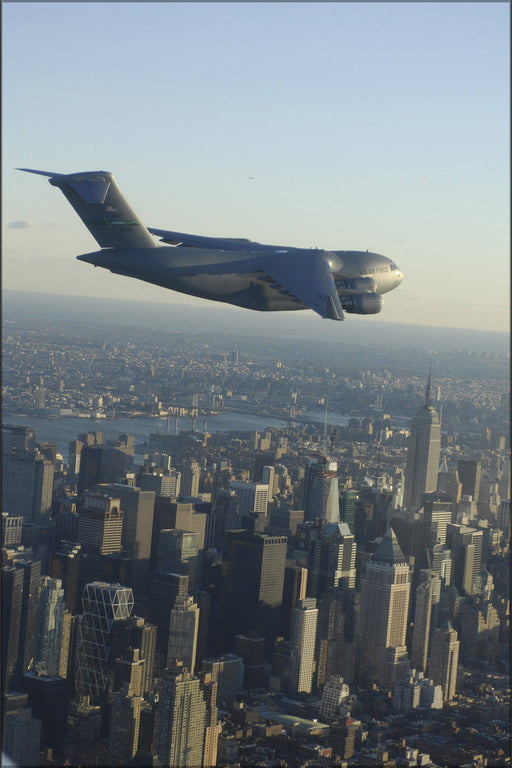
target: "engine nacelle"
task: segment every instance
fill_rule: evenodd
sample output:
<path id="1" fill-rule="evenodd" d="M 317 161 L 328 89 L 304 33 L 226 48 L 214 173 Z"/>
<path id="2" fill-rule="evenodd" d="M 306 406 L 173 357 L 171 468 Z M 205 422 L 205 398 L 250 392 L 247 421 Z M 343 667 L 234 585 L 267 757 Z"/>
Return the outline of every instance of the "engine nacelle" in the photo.
<path id="1" fill-rule="evenodd" d="M 375 314 L 380 312 L 382 308 L 382 298 L 380 294 L 374 293 L 367 293 L 363 294 L 356 294 L 340 297 L 343 310 L 348 313 L 367 314 Z"/>
<path id="2" fill-rule="evenodd" d="M 355 278 L 349 278 L 338 280 L 336 282 L 336 288 L 344 293 L 353 294 L 375 292 L 376 288 L 376 281 L 371 277 L 357 277 Z"/>

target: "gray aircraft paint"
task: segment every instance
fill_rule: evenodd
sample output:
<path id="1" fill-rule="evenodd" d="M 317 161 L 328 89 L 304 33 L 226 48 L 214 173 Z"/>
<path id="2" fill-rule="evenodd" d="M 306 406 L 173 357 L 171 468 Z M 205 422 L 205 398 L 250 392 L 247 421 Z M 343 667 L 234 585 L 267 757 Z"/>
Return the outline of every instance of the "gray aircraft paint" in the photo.
<path id="1" fill-rule="evenodd" d="M 344 313 L 374 314 L 380 311 L 382 303 L 381 295 L 398 286 L 404 275 L 391 260 L 381 254 L 355 251 L 334 251 L 267 245 L 240 238 L 208 237 L 145 227 L 122 194 L 112 174 L 104 171 L 62 174 L 26 169 L 18 169 L 49 177 L 49 182 L 62 191 L 100 246 L 102 250 L 77 256 L 79 260 L 108 269 L 113 273 L 128 276 L 183 293 L 261 311 L 303 310 L 310 308 L 326 319 L 344 320 Z M 153 236 L 159 237 L 165 245 L 158 246 Z"/>

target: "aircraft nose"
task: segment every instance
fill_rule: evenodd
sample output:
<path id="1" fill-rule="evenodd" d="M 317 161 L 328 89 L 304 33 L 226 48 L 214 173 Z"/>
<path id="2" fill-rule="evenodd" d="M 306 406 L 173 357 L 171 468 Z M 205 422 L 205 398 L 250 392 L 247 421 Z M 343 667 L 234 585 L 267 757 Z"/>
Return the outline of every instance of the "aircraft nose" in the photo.
<path id="1" fill-rule="evenodd" d="M 401 283 L 404 278 L 404 274 L 403 273 L 400 269 L 396 269 L 395 271 L 396 283 L 398 285 Z"/>

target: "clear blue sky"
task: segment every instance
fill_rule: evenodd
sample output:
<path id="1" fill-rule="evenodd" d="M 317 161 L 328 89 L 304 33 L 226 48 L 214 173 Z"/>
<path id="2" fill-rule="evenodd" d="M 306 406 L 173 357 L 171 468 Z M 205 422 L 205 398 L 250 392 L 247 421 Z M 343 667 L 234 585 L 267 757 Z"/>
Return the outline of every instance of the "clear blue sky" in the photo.
<path id="1" fill-rule="evenodd" d="M 504 3 L 2 3 L 3 125 L 3 288 L 170 302 L 190 299 L 77 262 L 73 257 L 98 247 L 62 195 L 42 178 L 15 172 L 17 166 L 62 172 L 103 169 L 114 172 L 122 189 L 146 225 L 212 235 L 241 236 L 278 244 L 377 251 L 395 259 L 406 275 L 401 287 L 385 297 L 381 320 L 506 331 L 509 325 L 510 155 L 509 5 Z"/>

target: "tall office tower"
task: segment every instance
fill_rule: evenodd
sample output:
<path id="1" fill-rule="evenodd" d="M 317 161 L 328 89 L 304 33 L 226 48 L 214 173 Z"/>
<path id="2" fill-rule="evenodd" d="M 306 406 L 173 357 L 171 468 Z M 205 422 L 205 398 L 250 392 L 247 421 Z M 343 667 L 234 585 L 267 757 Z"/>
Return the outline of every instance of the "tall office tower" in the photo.
<path id="1" fill-rule="evenodd" d="M 19 645 L 16 669 L 17 674 L 21 676 L 28 670 L 33 656 L 40 585 L 41 565 L 40 560 L 32 560 L 22 557 L 15 556 L 12 564 L 23 572 L 23 586 L 20 622 Z"/>
<path id="2" fill-rule="evenodd" d="M 357 505 L 360 499 L 358 491 L 353 489 L 341 489 L 339 503 L 340 511 L 340 520 L 346 523 L 353 533 L 355 530 L 355 522 Z"/>
<path id="3" fill-rule="evenodd" d="M 294 623 L 292 637 L 292 650 L 289 693 L 294 696 L 298 693 L 311 693 L 315 666 L 315 645 L 318 614 L 315 598 L 305 598 L 300 600 L 297 607 L 294 611 Z"/>
<path id="4" fill-rule="evenodd" d="M 162 766 L 180 766 L 180 768 L 197 768 L 202 767 L 205 736 L 206 706 L 199 679 L 191 675 L 187 669 L 179 665 L 167 670 L 161 688 L 157 726 L 156 745 L 157 756 Z"/>
<path id="5" fill-rule="evenodd" d="M 2 600 L 1 605 L 2 627 L 2 653 L 0 659 L 2 675 L 2 691 L 9 691 L 10 681 L 14 675 L 19 648 L 19 644 L 24 575 L 22 570 L 12 566 L 3 566 L 2 571 Z"/>
<path id="6" fill-rule="evenodd" d="M 424 519 L 427 530 L 428 541 L 445 545 L 446 543 L 446 537 L 447 525 L 451 524 L 452 520 L 452 502 L 451 498 L 438 492 L 432 493 L 424 494 L 422 499 Z"/>
<path id="7" fill-rule="evenodd" d="M 205 741 L 202 768 L 214 768 L 217 764 L 217 756 L 218 736 L 222 729 L 222 727 L 218 722 L 217 693 L 218 683 L 212 679 L 212 675 L 201 671 L 197 674 L 200 681 L 200 688 L 203 694 L 206 706 L 205 719 Z"/>
<path id="8" fill-rule="evenodd" d="M 146 595 L 149 584 L 151 546 L 155 501 L 155 495 L 153 491 L 144 491 L 139 488 L 118 483 L 99 487 L 114 496 L 120 498 L 120 506 L 123 513 L 122 542 L 123 552 L 129 555 L 132 561 L 132 586 L 136 597 Z"/>
<path id="9" fill-rule="evenodd" d="M 174 529 L 194 532 L 199 534 L 198 549 L 198 556 L 201 564 L 205 546 L 207 517 L 209 513 L 209 505 L 205 503 L 178 502 L 165 497 L 155 497 L 155 510 L 152 535 L 151 554 L 151 568 L 155 567 L 157 563 L 160 531 L 164 529 Z"/>
<path id="10" fill-rule="evenodd" d="M 359 676 L 364 679 L 374 679 L 380 687 L 391 688 L 399 673 L 400 663 L 401 649 L 405 648 L 410 584 L 409 568 L 393 530 L 390 527 L 367 564 L 366 577 L 362 585 L 361 610 Z"/>
<path id="11" fill-rule="evenodd" d="M 506 539 L 510 539 L 511 535 L 512 511 L 511 503 L 511 499 L 501 500 L 498 512 L 498 522 L 499 526 L 503 532 Z"/>
<path id="12" fill-rule="evenodd" d="M 239 482 L 230 482 L 230 490 L 235 491 L 237 502 L 238 514 L 240 518 L 247 517 L 254 513 L 266 517 L 268 506 L 269 486 L 263 484 Z"/>
<path id="13" fill-rule="evenodd" d="M 69 459 L 68 462 L 68 479 L 71 485 L 75 486 L 78 481 L 80 469 L 80 465 L 81 453 L 84 446 L 83 442 L 79 440 L 74 440 L 69 443 L 68 450 Z"/>
<path id="14" fill-rule="evenodd" d="M 168 572 L 157 570 L 151 572 L 149 595 L 149 612 L 151 621 L 157 626 L 157 648 L 159 652 L 164 654 L 167 652 L 170 617 L 171 611 L 178 597 L 187 597 L 189 592 L 189 579 L 188 575 Z"/>
<path id="15" fill-rule="evenodd" d="M 309 594 L 319 599 L 327 588 L 338 587 L 355 588 L 356 570 L 356 546 L 354 537 L 346 523 L 327 523 L 323 528 L 319 540 L 315 541 L 310 550 L 309 568 L 310 572 L 310 583 L 308 587 Z"/>
<path id="16" fill-rule="evenodd" d="M 421 672 L 425 672 L 427 663 L 433 604 L 435 587 L 439 579 L 432 571 L 426 570 L 422 570 L 420 574 L 420 583 L 416 590 L 416 604 L 414 618 L 414 622 L 411 653 L 411 667 Z"/>
<path id="17" fill-rule="evenodd" d="M 217 682 L 217 701 L 221 703 L 224 707 L 231 707 L 236 697 L 237 692 L 241 690 L 243 683 L 243 661 L 241 657 L 234 654 L 228 653 L 215 658 L 211 658 L 203 659 L 201 663 L 202 672 L 210 674 L 213 681 Z"/>
<path id="18" fill-rule="evenodd" d="M 431 378 L 429 374 L 425 405 L 419 409 L 413 421 L 408 447 L 405 475 L 404 504 L 411 511 L 416 511 L 421 507 L 423 494 L 431 492 L 436 490 L 440 454 L 441 436 L 441 427 L 438 415 L 432 404 L 432 393 Z"/>
<path id="19" fill-rule="evenodd" d="M 270 502 L 275 494 L 279 492 L 278 485 L 276 489 L 276 480 L 275 467 L 272 465 L 265 465 L 262 469 L 262 484 L 268 485 L 268 501 Z"/>
<path id="20" fill-rule="evenodd" d="M 201 473 L 201 469 L 199 463 L 194 460 L 184 460 L 182 464 L 181 483 L 181 495 L 184 497 L 197 497 L 199 492 L 199 484 Z"/>
<path id="21" fill-rule="evenodd" d="M 181 473 L 172 468 L 168 473 L 158 472 L 160 473 L 143 473 L 139 475 L 140 488 L 145 491 L 152 491 L 155 495 L 172 499 L 176 499 L 181 494 Z"/>
<path id="22" fill-rule="evenodd" d="M 83 611 L 78 630 L 75 670 L 75 682 L 78 695 L 81 699 L 88 696 L 91 703 L 99 703 L 106 693 L 108 682 L 108 668 L 113 626 L 115 622 L 128 618 L 131 614 L 133 607 L 133 595 L 131 589 L 115 584 L 100 582 L 92 582 L 85 587 L 82 599 Z"/>
<path id="23" fill-rule="evenodd" d="M 246 634 L 240 634 L 236 636 L 236 653 L 243 659 L 244 667 L 244 678 L 243 685 L 244 689 L 261 688 L 265 686 L 264 673 L 264 660 L 265 640 L 255 631 L 251 631 Z"/>
<path id="24" fill-rule="evenodd" d="M 10 515 L 23 517 L 24 521 L 40 524 L 46 523 L 50 517 L 52 497 L 54 473 L 55 468 L 53 463 L 44 459 L 38 451 L 15 451 L 8 453 L 2 452 L 2 511 Z"/>
<path id="25" fill-rule="evenodd" d="M 359 595 L 352 589 L 329 588 L 324 593 L 318 604 L 319 612 L 317 630 L 316 650 L 315 654 L 317 663 L 316 678 L 317 684 L 320 689 L 330 675 L 342 675 L 349 682 L 353 682 L 354 676 L 355 654 L 354 632 L 359 611 Z"/>
<path id="26" fill-rule="evenodd" d="M 71 613 L 75 613 L 78 607 L 78 587 L 81 551 L 81 545 L 76 542 L 61 540 L 51 557 L 50 564 L 50 574 L 52 578 L 61 580 L 64 588 L 64 598 L 65 606 Z"/>
<path id="27" fill-rule="evenodd" d="M 334 523 L 339 523 L 339 511 L 338 472 L 337 462 L 320 454 L 316 457 L 311 458 L 306 469 L 303 495 L 304 521 L 309 521 L 318 518 Z"/>
<path id="28" fill-rule="evenodd" d="M 208 517 L 206 544 L 206 549 L 213 548 L 222 551 L 223 542 L 226 531 L 240 528 L 237 506 L 237 497 L 234 490 L 224 489 L 219 491 L 216 499 L 212 506 L 211 514 Z"/>
<path id="29" fill-rule="evenodd" d="M 83 494 L 79 514 L 77 538 L 84 552 L 103 555 L 122 552 L 123 512 L 120 508 L 120 497 L 114 498 L 109 494 L 91 491 Z"/>
<path id="30" fill-rule="evenodd" d="M 64 614 L 65 610 L 64 591 L 61 580 L 45 576 L 42 579 L 42 585 L 37 613 L 36 632 L 33 657 L 34 669 L 39 673 L 51 676 L 60 676 L 61 661 L 64 639 Z"/>
<path id="31" fill-rule="evenodd" d="M 451 550 L 440 544 L 431 544 L 427 549 L 430 564 L 432 569 L 440 579 L 443 587 L 449 587 L 452 579 L 452 570 L 453 566 L 451 554 Z"/>
<path id="32" fill-rule="evenodd" d="M 234 646 L 234 639 L 237 634 L 256 628 L 265 638 L 267 659 L 271 656 L 275 638 L 279 632 L 287 543 L 287 538 L 243 531 L 228 531 L 224 543 L 222 598 L 224 602 L 224 613 L 226 636 L 226 647 Z"/>
<path id="33" fill-rule="evenodd" d="M 111 710 L 109 741 L 109 765 L 127 765 L 135 755 L 138 747 L 141 709 L 143 700 L 142 695 L 142 680 L 145 663 L 140 657 L 139 649 L 128 648 L 122 658 L 116 659 L 114 666 L 113 691 Z"/>
<path id="34" fill-rule="evenodd" d="M 177 529 L 164 529 L 160 531 L 157 570 L 167 572 L 178 573 L 189 577 L 189 593 L 193 593 L 200 582 L 198 552 L 199 554 L 199 533 Z"/>
<path id="35" fill-rule="evenodd" d="M 282 611 L 282 618 L 281 631 L 285 638 L 289 638 L 292 632 L 293 612 L 297 606 L 298 601 L 306 597 L 306 593 L 308 574 L 307 568 L 303 567 L 299 562 L 287 561 L 285 567 L 283 588 Z"/>
<path id="36" fill-rule="evenodd" d="M 2 424 L 2 453 L 10 453 L 14 450 L 21 451 L 31 451 L 35 450 L 36 432 L 34 428 L 15 425 L 8 425 Z"/>
<path id="37" fill-rule="evenodd" d="M 428 664 L 428 673 L 436 685 L 441 685 L 443 692 L 443 701 L 451 701 L 455 695 L 456 685 L 459 650 L 459 644 L 457 632 L 453 628 L 448 620 L 442 628 L 437 629 L 434 634 L 431 644 L 430 657 Z"/>
<path id="38" fill-rule="evenodd" d="M 8 547 L 15 546 L 21 543 L 22 536 L 23 516 L 12 516 L 2 511 L 2 547 Z"/>
<path id="39" fill-rule="evenodd" d="M 199 616 L 199 609 L 191 596 L 177 598 L 170 615 L 169 640 L 167 654 L 167 666 L 171 667 L 175 660 L 181 661 L 185 667 L 193 673 L 195 669 Z"/>
<path id="40" fill-rule="evenodd" d="M 449 471 L 445 461 L 440 466 L 438 477 L 437 491 L 445 494 L 451 498 L 453 505 L 458 504 L 462 496 L 462 486 L 457 470 Z"/>
<path id="41" fill-rule="evenodd" d="M 122 478 L 132 462 L 131 457 L 120 448 L 108 447 L 100 445 L 87 445 L 82 449 L 80 459 L 80 467 L 78 481 L 78 492 L 82 494 L 85 490 L 89 490 L 100 484 L 115 483 Z"/>
<path id="42" fill-rule="evenodd" d="M 143 700 L 142 696 L 135 694 L 129 683 L 123 683 L 121 690 L 113 694 L 111 709 L 108 749 L 108 764 L 115 766 L 127 766 L 136 754 L 138 749 L 141 711 Z"/>
<path id="43" fill-rule="evenodd" d="M 3 734 L 3 743 L 2 748 L 16 766 L 38 766 L 41 735 L 41 721 L 32 717 L 31 709 L 23 707 L 16 714 L 6 718 Z"/>
<path id="44" fill-rule="evenodd" d="M 141 695 L 145 696 L 153 691 L 153 680 L 154 676 L 157 629 L 156 625 L 150 624 L 141 617 L 133 615 L 126 619 L 114 623 L 112 630 L 112 643 L 111 658 L 118 659 L 125 657 L 128 652 L 133 662 L 133 649 L 138 649 L 140 660 L 144 662 L 141 666 Z M 123 678 L 123 682 L 132 680 L 131 670 L 130 675 Z"/>
<path id="45" fill-rule="evenodd" d="M 457 465 L 457 470 L 460 481 L 462 484 L 462 496 L 471 496 L 474 502 L 478 502 L 479 498 L 481 475 L 481 467 L 482 465 L 480 460 L 465 460 L 459 459 Z"/>
<path id="46" fill-rule="evenodd" d="M 145 660 L 140 657 L 140 648 L 127 647 L 124 651 L 121 657 L 116 657 L 113 666 L 113 677 L 112 688 L 113 692 L 120 692 L 125 684 L 129 686 L 129 695 L 142 696 L 143 674 L 146 665 Z M 114 648 L 112 648 L 112 658 L 114 655 Z"/>
<path id="47" fill-rule="evenodd" d="M 467 526 L 450 524 L 447 528 L 447 545 L 451 548 L 453 565 L 452 580 L 461 594 L 474 595 L 474 582 L 481 569 L 482 559 L 483 535 L 482 529 L 471 528 Z"/>

